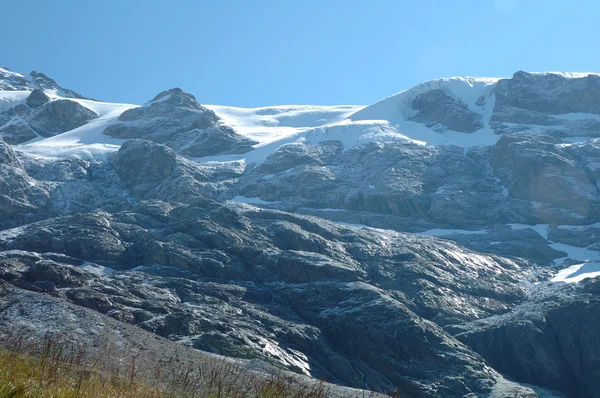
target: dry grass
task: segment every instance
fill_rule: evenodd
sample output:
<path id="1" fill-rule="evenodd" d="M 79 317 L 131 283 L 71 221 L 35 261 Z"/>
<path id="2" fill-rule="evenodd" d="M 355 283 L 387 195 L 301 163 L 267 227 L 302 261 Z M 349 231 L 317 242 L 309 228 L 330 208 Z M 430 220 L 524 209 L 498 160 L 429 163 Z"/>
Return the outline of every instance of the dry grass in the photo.
<path id="1" fill-rule="evenodd" d="M 105 346 L 92 355 L 85 348 L 64 340 L 49 336 L 41 343 L 35 343 L 19 338 L 6 338 L 0 348 L 0 398 L 43 397 L 69 398 L 80 397 L 145 397 L 152 398 L 175 397 L 238 398 L 245 397 L 268 398 L 324 398 L 328 396 L 327 384 L 318 382 L 303 386 L 294 378 L 275 371 L 263 377 L 249 371 L 233 361 L 215 358 L 205 361 L 199 366 L 191 367 L 179 358 L 158 359 L 136 354 L 125 360 L 118 356 L 115 347 Z"/>

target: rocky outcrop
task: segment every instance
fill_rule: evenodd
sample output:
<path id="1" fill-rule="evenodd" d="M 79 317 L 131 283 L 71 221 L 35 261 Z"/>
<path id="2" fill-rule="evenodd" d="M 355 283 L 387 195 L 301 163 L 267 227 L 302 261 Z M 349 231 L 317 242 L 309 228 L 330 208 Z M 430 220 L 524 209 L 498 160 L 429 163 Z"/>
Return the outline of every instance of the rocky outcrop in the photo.
<path id="1" fill-rule="evenodd" d="M 36 88 L 31 93 L 27 98 L 26 101 L 27 106 L 28 106 L 33 109 L 37 108 L 41 106 L 50 101 L 50 98 L 46 95 L 42 89 Z"/>
<path id="2" fill-rule="evenodd" d="M 531 301 L 518 307 L 508 314 L 487 319 L 464 325 L 457 337 L 482 355 L 495 368 L 518 381 L 542 385 L 561 391 L 571 397 L 598 397 L 598 360 L 600 343 L 598 334 L 600 302 L 597 295 L 600 279 L 596 278 L 577 287 L 563 287 L 552 290 L 544 289 L 536 289 Z"/>
<path id="3" fill-rule="evenodd" d="M 505 312 L 525 298 L 521 281 L 529 268 L 498 257 L 477 255 L 451 243 L 387 231 L 349 229 L 315 218 L 296 216 L 285 212 L 260 210 L 255 207 L 197 199 L 186 205 L 151 201 L 126 209 L 127 195 L 117 211 L 85 213 L 49 219 L 0 233 L 2 278 L 15 286 L 37 292 L 45 292 L 175 340 L 185 341 L 198 348 L 232 356 L 265 359 L 304 373 L 353 386 L 367 387 L 385 391 L 400 386 L 410 396 L 432 396 L 447 397 L 489 391 L 502 378 L 438 325 L 459 323 Z M 141 158 L 127 167 L 138 173 L 124 174 L 117 158 L 115 173 L 124 184 L 163 184 L 177 171 L 179 159 L 167 148 L 141 140 L 124 145 L 118 157 L 128 153 L 131 160 Z M 29 168 L 9 149 L 5 155 L 15 167 Z M 374 345 L 388 340 L 386 357 L 376 355 L 378 348 Z M 353 355 L 351 348 L 360 343 L 365 349 Z M 103 181 L 98 171 L 91 171 L 97 184 Z M 401 331 L 398 340 L 389 341 L 389 335 Z M 356 328 L 353 340 L 343 331 Z M 163 173 L 162 164 L 172 165 L 176 164 Z M 39 170 L 30 170 L 37 176 L 44 174 Z M 146 161 L 159 159 L 155 165 Z"/>
<path id="4" fill-rule="evenodd" d="M 19 336 L 28 336 L 28 342 L 41 346 L 51 336 L 57 344 L 64 343 L 70 348 L 81 349 L 86 355 L 82 358 L 84 363 L 93 363 L 95 368 L 106 366 L 113 371 L 126 372 L 130 369 L 128 365 L 135 361 L 137 378 L 151 382 L 156 381 L 157 374 L 156 369 L 171 368 L 173 362 L 177 363 L 177 370 L 182 377 L 205 377 L 196 373 L 199 369 L 211 369 L 215 384 L 222 383 L 242 393 L 248 390 L 248 383 L 254 384 L 275 377 L 285 378 L 286 384 L 301 391 L 319 390 L 328 397 L 337 398 L 367 395 L 374 398 L 384 397 L 384 395 L 321 382 L 305 376 L 275 368 L 270 364 L 256 360 L 236 360 L 226 357 L 191 349 L 139 328 L 103 315 L 96 311 L 73 304 L 59 297 L 52 297 L 50 294 L 17 288 L 0 279 L 0 335 L 4 341 L 11 338 L 20 341 Z M 197 392 L 202 395 L 204 385 L 200 385 Z"/>
<path id="5" fill-rule="evenodd" d="M 6 125 L 0 129 L 0 136 L 5 142 L 9 144 L 14 145 L 20 144 L 31 140 L 39 136 L 36 133 L 32 128 L 27 125 L 18 123 L 20 124 L 14 124 Z"/>
<path id="6" fill-rule="evenodd" d="M 122 145 L 115 159 L 115 165 L 117 172 L 123 181 L 129 184 L 145 183 L 154 184 L 164 180 L 172 174 L 175 168 L 176 162 L 176 156 L 174 152 L 165 146 L 151 144 L 152 142 L 144 140 L 131 140 Z"/>
<path id="7" fill-rule="evenodd" d="M 13 72 L 6 68 L 0 66 L 0 91 L 33 91 L 37 89 L 44 91 L 47 90 L 54 92 L 62 97 L 71 98 L 86 99 L 86 98 L 71 90 L 65 89 L 58 85 L 56 81 L 44 74 L 39 72 L 33 71 L 28 75 L 26 76 L 19 73 Z"/>
<path id="8" fill-rule="evenodd" d="M 74 101 L 64 99 L 52 101 L 48 101 L 48 97 L 40 90 L 35 89 L 26 100 L 27 105 L 19 104 L 0 113 L 0 136 L 7 142 L 14 145 L 23 143 L 39 136 L 50 137 L 83 126 L 98 116 L 96 113 Z"/>
<path id="9" fill-rule="evenodd" d="M 579 151 L 564 146 L 546 135 L 527 135 L 503 136 L 491 150 L 490 155 L 490 163 L 498 176 L 507 188 L 511 197 L 524 200 L 545 203 L 555 208 L 571 210 L 585 219 L 595 220 L 600 218 L 600 199 L 595 177 L 591 176 L 581 164 Z M 545 222 L 561 224 L 565 222 L 558 217 L 548 213 Z"/>
<path id="10" fill-rule="evenodd" d="M 421 123 L 437 131 L 443 132 L 447 130 L 451 130 L 466 133 L 472 133 L 484 127 L 481 114 L 469 110 L 467 105 L 449 96 L 442 90 L 430 90 L 416 97 L 412 104 L 413 109 L 419 112 L 409 120 Z"/>
<path id="11" fill-rule="evenodd" d="M 223 153 L 242 153 L 248 151 L 255 142 L 238 134 L 231 128 L 220 124 L 219 119 L 214 112 L 200 105 L 192 95 L 184 93 L 179 87 L 159 94 L 152 101 L 141 107 L 131 109 L 118 116 L 119 123 L 111 125 L 105 129 L 104 134 L 117 138 L 127 139 L 140 138 L 163 144 L 185 155 L 193 157 L 201 157 Z"/>
<path id="12" fill-rule="evenodd" d="M 74 101 L 66 100 L 56 100 L 43 105 L 33 112 L 29 120 L 29 124 L 32 129 L 42 136 L 47 137 L 53 136 L 79 127 L 87 123 L 98 116 L 96 113 Z"/>
<path id="13" fill-rule="evenodd" d="M 534 74 L 521 71 L 515 73 L 511 79 L 503 79 L 497 82 L 495 93 L 496 97 L 496 110 L 500 111 L 504 107 L 512 107 L 543 114 L 589 113 L 596 114 L 600 113 L 600 76 L 593 74 L 580 78 L 572 78 L 557 74 Z"/>
<path id="14" fill-rule="evenodd" d="M 593 74 L 583 77 L 576 78 L 555 73 L 535 74 L 519 71 L 510 79 L 503 79 L 499 80 L 494 91 L 496 100 L 495 106 L 490 122 L 491 127 L 498 133 L 525 131 L 542 131 L 548 134 L 559 137 L 580 136 L 588 136 L 597 137 L 600 131 L 600 122 L 592 116 L 571 118 L 564 118 L 560 115 L 579 113 L 583 116 L 587 114 L 598 114 L 600 107 L 600 96 L 597 91 L 600 86 L 600 76 Z"/>

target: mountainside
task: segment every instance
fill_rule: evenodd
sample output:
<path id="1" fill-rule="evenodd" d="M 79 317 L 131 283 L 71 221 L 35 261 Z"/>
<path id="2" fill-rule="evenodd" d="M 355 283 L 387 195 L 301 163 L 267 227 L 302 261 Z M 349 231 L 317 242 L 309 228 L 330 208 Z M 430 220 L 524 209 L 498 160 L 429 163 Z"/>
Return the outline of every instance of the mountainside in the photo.
<path id="1" fill-rule="evenodd" d="M 248 109 L 200 104 L 194 96 L 177 88 L 162 92 L 144 105 L 112 104 L 84 98 L 42 74 L 22 75 L 0 68 L 0 333 L 37 333 L 79 323 L 82 340 L 100 321 L 150 333 L 179 343 L 190 352 L 201 351 L 268 364 L 344 386 L 387 393 L 398 391 L 402 397 L 600 397 L 600 82 L 600 74 L 516 73 L 511 79 L 455 78 L 430 81 L 369 106 L 282 106 Z M 50 299 L 53 312 L 50 318 L 41 308 Z M 356 393 L 340 388 L 339 397 Z M 93 310 L 76 313 L 74 305 Z M 130 340 L 143 338 L 129 332 Z"/>

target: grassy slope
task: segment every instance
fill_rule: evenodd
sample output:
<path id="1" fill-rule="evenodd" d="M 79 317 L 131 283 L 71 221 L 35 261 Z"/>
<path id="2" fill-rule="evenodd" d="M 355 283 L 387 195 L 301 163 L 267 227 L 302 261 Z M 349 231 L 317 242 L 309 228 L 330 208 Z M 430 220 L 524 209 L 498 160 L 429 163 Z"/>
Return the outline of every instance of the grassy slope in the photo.
<path id="1" fill-rule="evenodd" d="M 84 360 L 86 350 L 73 348 L 65 344 L 47 340 L 42 346 L 28 347 L 24 350 L 22 344 L 10 344 L 20 350 L 0 348 L 0 398 L 43 397 L 69 398 L 74 397 L 199 397 L 222 398 L 252 397 L 261 398 L 318 398 L 327 396 L 326 389 L 322 383 L 306 389 L 301 389 L 291 383 L 284 377 L 275 373 L 264 379 L 251 378 L 230 362 L 216 361 L 203 369 L 180 369 L 173 360 L 171 368 L 161 363 L 138 363 L 134 360 L 127 364 L 112 364 L 104 358 L 97 358 L 90 361 Z"/>

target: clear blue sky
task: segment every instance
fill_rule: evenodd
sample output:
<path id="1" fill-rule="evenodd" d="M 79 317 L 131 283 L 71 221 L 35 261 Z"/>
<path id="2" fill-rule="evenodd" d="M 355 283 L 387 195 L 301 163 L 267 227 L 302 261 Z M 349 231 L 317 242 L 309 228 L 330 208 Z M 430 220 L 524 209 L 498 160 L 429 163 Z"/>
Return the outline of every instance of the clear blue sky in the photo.
<path id="1" fill-rule="evenodd" d="M 2 2 L 2 43 L 0 47 L 0 65 L 22 73 L 34 70 L 44 72 L 62 85 L 94 98 L 116 102 L 144 103 L 162 90 L 177 86 L 195 95 L 201 103 L 243 106 L 263 106 L 281 104 L 368 104 L 429 79 L 458 75 L 485 76 L 509 76 L 517 70 L 599 71 L 600 4 L 595 0 L 370 0 L 171 0 L 30 0 Z"/>

